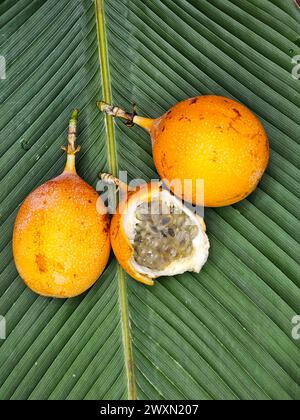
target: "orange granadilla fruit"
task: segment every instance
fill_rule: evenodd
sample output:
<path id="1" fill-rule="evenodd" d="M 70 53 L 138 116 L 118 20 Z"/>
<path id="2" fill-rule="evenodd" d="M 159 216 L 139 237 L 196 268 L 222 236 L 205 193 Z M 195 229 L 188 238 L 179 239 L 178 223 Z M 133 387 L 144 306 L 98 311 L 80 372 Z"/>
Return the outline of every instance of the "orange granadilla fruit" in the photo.
<path id="1" fill-rule="evenodd" d="M 100 177 L 108 184 L 114 184 L 121 188 L 123 195 L 117 210 L 112 219 L 110 233 L 112 247 L 116 257 L 123 269 L 132 277 L 138 281 L 148 285 L 153 285 L 156 278 L 163 276 L 172 276 L 189 271 L 199 273 L 208 258 L 209 248 L 209 242 L 205 230 L 205 224 L 202 218 L 183 205 L 181 201 L 167 190 L 162 188 L 162 184 L 158 182 L 140 186 L 134 191 L 129 191 L 127 185 L 122 183 L 111 175 L 104 174 Z"/>
<path id="2" fill-rule="evenodd" d="M 127 113 L 117 107 L 113 107 L 103 102 L 97 103 L 100 109 L 110 115 L 123 118 L 130 123 L 139 125 L 148 131 L 152 140 L 154 162 L 160 176 L 173 191 L 173 181 L 179 179 L 183 185 L 185 180 L 191 180 L 190 184 L 183 189 L 185 199 L 197 204 L 212 207 L 227 206 L 242 200 L 255 190 L 267 167 L 269 159 L 269 143 L 265 130 L 257 117 L 244 105 L 228 98 L 217 96 L 199 96 L 178 103 L 159 119 L 150 119 Z M 204 180 L 204 200 L 201 194 L 197 194 L 197 180 Z"/>
<path id="3" fill-rule="evenodd" d="M 39 187 L 26 198 L 18 213 L 13 234 L 13 251 L 16 267 L 22 279 L 33 291 L 41 295 L 62 298 L 67 298 L 79 295 L 92 286 L 100 276 L 106 266 L 110 252 L 109 227 L 109 218 L 107 210 L 97 192 L 77 175 L 75 167 L 75 155 L 79 149 L 75 147 L 78 110 L 72 113 L 69 129 L 69 144 L 67 150 L 67 162 L 63 174 Z"/>

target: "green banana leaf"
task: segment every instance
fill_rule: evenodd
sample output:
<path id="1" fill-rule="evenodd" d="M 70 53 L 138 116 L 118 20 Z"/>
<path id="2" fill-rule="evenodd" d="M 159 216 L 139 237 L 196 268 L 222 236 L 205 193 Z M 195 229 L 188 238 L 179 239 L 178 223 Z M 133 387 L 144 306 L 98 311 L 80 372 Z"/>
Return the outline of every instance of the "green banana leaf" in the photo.
<path id="1" fill-rule="evenodd" d="M 300 343 L 293 335 L 293 318 L 300 313 L 300 247 L 300 154 L 299 139 L 300 117 L 300 80 L 292 76 L 295 56 L 300 55 L 300 11 L 292 0 L 42 0 L 1 0 L 0 5 L 0 55 L 6 59 L 6 76 L 0 80 L 0 221 L 1 228 L 0 315 L 5 317 L 7 338 L 0 340 L 0 399 L 219 399 L 300 400 Z M 126 170 L 131 178 L 157 178 L 151 155 L 151 145 L 148 135 L 137 127 L 131 129 L 100 114 L 94 103 L 101 98 L 130 109 L 135 102 L 141 114 L 157 118 L 177 101 L 199 94 L 209 93 L 233 97 L 251 108 L 261 119 L 270 137 L 271 159 L 267 173 L 256 192 L 247 199 L 231 207 L 204 211 L 211 243 L 210 260 L 199 275 L 189 273 L 173 278 L 161 278 L 152 289 L 127 277 L 112 256 L 105 273 L 92 289 L 78 298 L 67 300 L 48 299 L 35 295 L 22 282 L 15 269 L 11 249 L 12 229 L 19 205 L 34 188 L 63 171 L 65 157 L 59 146 L 66 143 L 67 122 L 72 107 L 81 108 L 79 142 L 82 147 L 78 163 L 78 173 L 95 188 L 99 171 Z"/>

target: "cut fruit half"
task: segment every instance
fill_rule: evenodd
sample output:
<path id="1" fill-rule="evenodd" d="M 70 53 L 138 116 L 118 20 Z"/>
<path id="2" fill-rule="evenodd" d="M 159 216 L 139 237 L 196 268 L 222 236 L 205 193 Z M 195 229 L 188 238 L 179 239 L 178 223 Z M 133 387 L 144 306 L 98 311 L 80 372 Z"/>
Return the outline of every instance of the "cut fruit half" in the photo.
<path id="1" fill-rule="evenodd" d="M 112 247 L 120 264 L 131 277 L 147 285 L 153 285 L 156 278 L 164 276 L 174 276 L 188 271 L 199 273 L 206 261 L 209 253 L 209 241 L 205 232 L 206 228 L 203 219 L 188 208 L 177 198 L 168 191 L 163 189 L 161 183 L 152 183 L 138 187 L 136 191 L 126 191 L 126 198 L 120 203 L 116 213 L 113 217 L 110 231 Z M 120 187 L 120 182 L 112 176 L 103 175 L 102 178 L 107 182 L 114 183 Z"/>

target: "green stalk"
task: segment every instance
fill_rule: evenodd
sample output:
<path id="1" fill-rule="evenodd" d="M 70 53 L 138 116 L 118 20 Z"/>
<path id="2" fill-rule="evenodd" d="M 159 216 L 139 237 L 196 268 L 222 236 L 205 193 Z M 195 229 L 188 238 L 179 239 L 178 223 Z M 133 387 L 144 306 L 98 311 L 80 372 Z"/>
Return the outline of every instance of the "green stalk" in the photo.
<path id="1" fill-rule="evenodd" d="M 97 35 L 98 39 L 99 53 L 99 58 L 101 67 L 102 81 L 102 93 L 104 100 L 111 103 L 112 101 L 112 95 L 110 78 L 110 74 L 108 52 L 107 38 L 106 33 L 105 10 L 105 5 L 104 7 L 105 0 L 95 0 L 96 12 Z M 105 117 L 107 137 L 108 141 L 108 154 L 110 171 L 114 176 L 118 176 L 118 166 L 116 146 L 115 133 L 114 127 L 113 120 L 111 116 L 106 115 Z"/>
<path id="2" fill-rule="evenodd" d="M 130 326 L 128 300 L 127 283 L 125 274 L 119 265 L 118 270 L 119 300 L 122 332 L 127 379 L 128 399 L 133 400 L 137 399 L 136 384 L 134 369 L 133 347 Z M 99 52 L 101 67 L 103 98 L 105 102 L 112 103 L 112 96 L 110 76 L 106 30 L 105 15 L 105 0 L 95 0 L 97 29 Z M 106 128 L 108 144 L 108 152 L 110 172 L 117 177 L 118 175 L 118 161 L 117 157 L 115 133 L 112 116 L 105 115 L 106 124 Z"/>

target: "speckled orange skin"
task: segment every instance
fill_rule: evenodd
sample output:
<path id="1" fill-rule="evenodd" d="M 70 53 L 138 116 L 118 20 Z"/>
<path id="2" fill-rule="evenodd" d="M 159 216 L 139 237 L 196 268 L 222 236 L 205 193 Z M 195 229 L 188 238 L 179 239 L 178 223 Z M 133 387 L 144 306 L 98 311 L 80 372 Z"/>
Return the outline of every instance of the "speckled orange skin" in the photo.
<path id="1" fill-rule="evenodd" d="M 86 291 L 97 281 L 106 266 L 110 252 L 109 229 L 109 218 L 107 213 L 100 215 L 96 209 L 96 205 L 106 213 L 105 207 L 95 190 L 74 173 L 65 173 L 41 186 L 29 195 L 21 207 L 16 220 L 13 237 L 13 252 L 17 269 L 21 277 L 32 290 L 41 295 L 62 298 L 74 297 Z"/>
<path id="2" fill-rule="evenodd" d="M 149 277 L 139 274 L 130 263 L 134 250 L 125 233 L 123 223 L 123 217 L 129 206 L 134 205 L 134 201 L 139 200 L 150 203 L 152 194 L 153 193 L 161 188 L 159 183 L 151 183 L 153 184 L 148 184 L 148 186 L 134 192 L 129 192 L 126 201 L 121 202 L 116 213 L 113 217 L 111 222 L 110 233 L 111 242 L 114 253 L 118 261 L 124 270 L 134 279 L 142 283 L 150 286 L 154 285 L 154 281 Z"/>
<path id="3" fill-rule="evenodd" d="M 205 192 L 204 205 L 210 207 L 227 206 L 242 200 L 254 191 L 267 167 L 269 159 L 269 143 L 265 130 L 256 116 L 247 108 L 241 104 L 227 98 L 216 96 L 200 96 L 179 103 L 163 116 L 152 123 L 148 120 L 146 129 L 150 130 L 153 146 L 153 152 L 155 164 L 160 177 L 170 181 L 176 179 L 192 179 L 194 183 L 196 179 L 203 179 Z M 198 204 L 203 204 L 196 201 L 195 183 L 192 191 L 186 191 L 188 200 Z M 141 119 L 141 125 L 145 125 Z"/>

